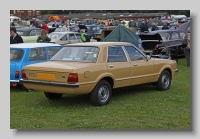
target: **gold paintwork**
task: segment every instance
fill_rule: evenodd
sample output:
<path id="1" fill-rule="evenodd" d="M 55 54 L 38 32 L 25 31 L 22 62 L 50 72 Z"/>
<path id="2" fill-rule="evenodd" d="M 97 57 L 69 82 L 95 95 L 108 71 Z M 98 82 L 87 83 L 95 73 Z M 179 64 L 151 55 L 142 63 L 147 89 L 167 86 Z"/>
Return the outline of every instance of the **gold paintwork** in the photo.
<path id="1" fill-rule="evenodd" d="M 26 88 L 40 91 L 47 92 L 67 94 L 87 94 L 91 92 L 99 81 L 106 77 L 108 77 L 113 80 L 113 88 L 117 88 L 122 87 L 134 85 L 154 82 L 158 81 L 159 77 L 163 70 L 168 69 L 171 73 L 172 77 L 174 76 L 176 68 L 177 63 L 173 60 L 161 59 L 152 58 L 149 60 L 145 60 L 131 61 L 126 51 L 125 52 L 128 62 L 107 62 L 107 50 L 108 46 L 125 46 L 123 45 L 133 46 L 133 44 L 122 42 L 90 42 L 88 43 L 79 43 L 78 46 L 96 46 L 100 49 L 96 64 L 94 63 L 68 62 L 62 61 L 50 61 L 26 66 L 22 69 L 24 69 L 29 80 L 44 81 L 48 82 L 63 83 L 67 83 L 69 73 L 78 73 L 79 88 L 78 86 L 77 88 L 58 86 L 29 83 L 23 83 Z M 51 78 L 47 78 L 43 77 L 43 79 L 37 78 L 37 73 L 49 74 L 53 74 L 55 77 L 55 79 Z M 70 46 L 77 46 L 77 44 L 71 44 Z M 134 66 L 135 63 L 138 66 Z"/>

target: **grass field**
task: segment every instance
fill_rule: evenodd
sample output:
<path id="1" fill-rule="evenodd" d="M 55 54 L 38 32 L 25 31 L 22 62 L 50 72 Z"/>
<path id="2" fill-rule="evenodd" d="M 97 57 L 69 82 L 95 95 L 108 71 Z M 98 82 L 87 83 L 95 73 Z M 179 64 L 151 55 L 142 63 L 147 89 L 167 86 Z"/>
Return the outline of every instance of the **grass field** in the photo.
<path id="1" fill-rule="evenodd" d="M 137 86 L 122 90 L 118 90 L 114 92 L 110 102 L 108 105 L 101 107 L 93 107 L 90 103 L 89 95 L 71 96 L 69 95 L 63 96 L 60 100 L 52 101 L 47 100 L 42 92 L 31 92 L 27 93 L 19 88 L 11 88 L 10 95 L 10 128 L 13 129 L 172 129 L 190 129 L 190 68 L 186 66 L 186 61 L 184 58 L 179 60 L 178 66 L 179 72 L 174 76 L 170 90 L 162 92 L 156 90 L 156 88 L 152 86 Z"/>

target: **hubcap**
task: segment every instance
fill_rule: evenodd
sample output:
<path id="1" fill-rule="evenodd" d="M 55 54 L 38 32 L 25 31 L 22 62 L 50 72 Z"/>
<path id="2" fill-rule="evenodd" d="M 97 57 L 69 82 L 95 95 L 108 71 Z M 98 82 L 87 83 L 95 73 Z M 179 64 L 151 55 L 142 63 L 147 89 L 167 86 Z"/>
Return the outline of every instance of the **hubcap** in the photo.
<path id="1" fill-rule="evenodd" d="M 162 85 L 165 89 L 166 88 L 169 86 L 169 76 L 166 74 L 165 73 L 162 77 Z"/>
<path id="2" fill-rule="evenodd" d="M 109 96 L 109 90 L 107 86 L 104 85 L 100 87 L 98 93 L 98 97 L 101 102 L 106 102 Z"/>

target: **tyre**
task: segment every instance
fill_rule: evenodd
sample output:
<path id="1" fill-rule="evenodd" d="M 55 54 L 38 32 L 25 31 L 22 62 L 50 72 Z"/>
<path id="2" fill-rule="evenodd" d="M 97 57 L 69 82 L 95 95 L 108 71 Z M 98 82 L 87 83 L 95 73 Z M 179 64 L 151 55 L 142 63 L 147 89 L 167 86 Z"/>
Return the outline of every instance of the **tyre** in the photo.
<path id="1" fill-rule="evenodd" d="M 102 106 L 108 104 L 110 100 L 112 93 L 111 85 L 106 81 L 105 80 L 101 80 L 96 86 L 90 94 L 91 104 L 95 106 Z"/>
<path id="2" fill-rule="evenodd" d="M 166 70 L 164 70 L 161 74 L 158 81 L 157 81 L 156 85 L 157 89 L 161 91 L 168 90 L 170 88 L 171 84 L 171 77 L 170 73 Z"/>
<path id="3" fill-rule="evenodd" d="M 53 100 L 61 98 L 63 94 L 53 93 L 44 92 L 44 94 L 46 97 L 47 98 L 51 100 Z"/>

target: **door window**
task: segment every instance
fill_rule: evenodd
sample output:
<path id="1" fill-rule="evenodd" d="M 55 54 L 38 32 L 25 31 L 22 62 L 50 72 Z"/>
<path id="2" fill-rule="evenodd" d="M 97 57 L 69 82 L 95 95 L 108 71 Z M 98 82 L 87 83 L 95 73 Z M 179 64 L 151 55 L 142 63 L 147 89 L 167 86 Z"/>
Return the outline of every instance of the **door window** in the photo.
<path id="1" fill-rule="evenodd" d="M 69 40 L 76 40 L 76 39 L 74 34 L 69 34 Z"/>
<path id="2" fill-rule="evenodd" d="M 108 47 L 108 57 L 107 62 L 127 62 L 127 59 L 125 54 L 121 46 L 114 46 L 116 47 L 111 46 L 113 47 Z"/>
<path id="3" fill-rule="evenodd" d="M 30 33 L 30 36 L 36 36 L 36 30 L 32 30 Z"/>

